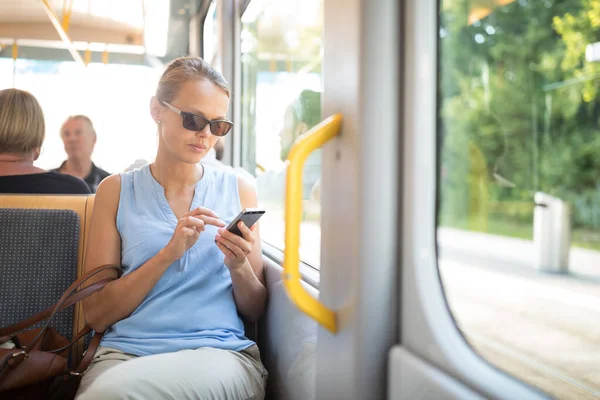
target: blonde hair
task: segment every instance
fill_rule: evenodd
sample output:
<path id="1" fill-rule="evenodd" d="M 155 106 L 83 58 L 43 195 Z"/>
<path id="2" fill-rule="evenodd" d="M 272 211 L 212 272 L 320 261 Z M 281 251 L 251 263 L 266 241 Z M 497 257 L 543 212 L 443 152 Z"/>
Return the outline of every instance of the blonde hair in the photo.
<path id="1" fill-rule="evenodd" d="M 156 93 L 156 98 L 160 101 L 170 102 L 175 99 L 182 85 L 191 80 L 202 79 L 207 79 L 225 92 L 228 97 L 230 97 L 230 89 L 228 84 L 224 77 L 204 60 L 198 57 L 192 57 L 188 56 L 178 58 L 169 63 L 166 68 L 159 81 Z"/>
<path id="2" fill-rule="evenodd" d="M 61 127 L 61 134 L 66 123 L 72 120 L 76 120 L 85 121 L 91 129 L 91 134 L 92 132 L 94 136 L 96 136 L 96 132 L 92 122 L 90 118 L 84 115 L 79 114 L 77 115 L 69 116 L 63 123 Z"/>
<path id="3" fill-rule="evenodd" d="M 0 90 L 0 153 L 28 153 L 34 150 L 41 148 L 45 137 L 45 123 L 42 108 L 34 96 L 28 92 L 16 89 Z"/>

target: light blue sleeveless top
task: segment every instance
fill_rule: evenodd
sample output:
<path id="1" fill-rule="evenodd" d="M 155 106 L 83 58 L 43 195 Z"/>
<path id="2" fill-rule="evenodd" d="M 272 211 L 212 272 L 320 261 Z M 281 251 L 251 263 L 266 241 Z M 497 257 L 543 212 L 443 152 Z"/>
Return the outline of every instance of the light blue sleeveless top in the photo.
<path id="1" fill-rule="evenodd" d="M 140 356 L 207 347 L 239 351 L 255 344 L 245 337 L 243 323 L 238 315 L 233 295 L 230 273 L 224 263 L 224 256 L 214 242 L 218 227 L 208 225 L 194 246 L 184 253 L 183 257 L 170 266 L 156 285 L 133 313 L 128 317 L 114 324 L 106 332 L 100 345 Z M 122 264 L 125 275 L 134 271 L 159 252 L 169 241 L 172 236 L 177 220 L 164 194 L 164 189 L 152 176 L 149 164 L 138 169 L 121 174 L 121 190 L 116 222 L 122 241 Z M 204 175 L 195 188 L 191 209 L 201 206 L 214 210 L 225 223 L 231 222 L 241 210 L 236 175 L 204 166 Z"/>

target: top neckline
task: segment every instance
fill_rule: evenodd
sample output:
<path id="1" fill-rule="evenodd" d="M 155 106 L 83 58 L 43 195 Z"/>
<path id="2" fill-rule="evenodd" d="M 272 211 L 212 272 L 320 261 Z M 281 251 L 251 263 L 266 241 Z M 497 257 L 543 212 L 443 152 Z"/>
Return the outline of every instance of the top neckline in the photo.
<path id="1" fill-rule="evenodd" d="M 171 207 L 166 197 L 164 188 L 155 178 L 152 173 L 150 166 L 152 164 L 146 164 L 143 168 L 148 176 L 154 190 L 153 191 L 167 221 L 177 224 L 178 219 Z M 196 183 L 191 203 L 188 212 L 196 208 L 201 194 L 205 189 L 207 179 L 208 169 L 204 164 L 202 164 L 203 172 L 201 179 Z"/>

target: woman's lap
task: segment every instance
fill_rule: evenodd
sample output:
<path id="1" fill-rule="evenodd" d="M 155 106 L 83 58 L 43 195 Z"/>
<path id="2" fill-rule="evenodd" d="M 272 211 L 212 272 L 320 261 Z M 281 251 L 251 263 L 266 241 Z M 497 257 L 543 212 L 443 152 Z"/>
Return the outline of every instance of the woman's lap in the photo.
<path id="1" fill-rule="evenodd" d="M 242 352 L 231 351 L 212 348 L 203 348 L 143 357 L 129 355 L 117 350 L 106 348 L 99 348 L 92 364 L 83 377 L 76 400 L 116 399 L 264 399 L 267 372 L 262 365 L 257 347 L 253 346 Z"/>

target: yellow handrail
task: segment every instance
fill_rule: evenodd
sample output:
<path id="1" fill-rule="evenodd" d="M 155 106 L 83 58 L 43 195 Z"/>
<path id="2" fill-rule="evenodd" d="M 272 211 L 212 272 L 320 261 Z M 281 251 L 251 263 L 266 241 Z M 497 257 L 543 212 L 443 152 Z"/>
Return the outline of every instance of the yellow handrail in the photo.
<path id="1" fill-rule="evenodd" d="M 299 248 L 300 226 L 302 210 L 302 188 L 303 168 L 305 161 L 309 154 L 339 134 L 342 120 L 341 114 L 335 114 L 323 121 L 298 139 L 290 151 L 288 158 L 289 164 L 287 170 L 285 210 L 285 243 L 283 280 L 286 291 L 292 302 L 302 311 L 333 333 L 338 333 L 336 313 L 325 306 L 307 292 L 302 286 L 299 268 Z"/>

